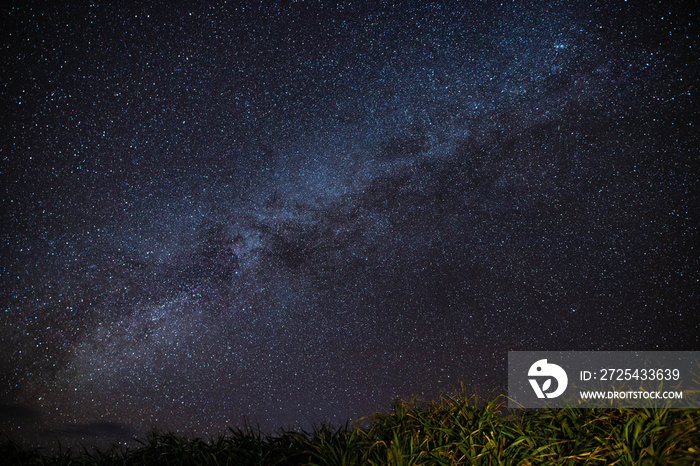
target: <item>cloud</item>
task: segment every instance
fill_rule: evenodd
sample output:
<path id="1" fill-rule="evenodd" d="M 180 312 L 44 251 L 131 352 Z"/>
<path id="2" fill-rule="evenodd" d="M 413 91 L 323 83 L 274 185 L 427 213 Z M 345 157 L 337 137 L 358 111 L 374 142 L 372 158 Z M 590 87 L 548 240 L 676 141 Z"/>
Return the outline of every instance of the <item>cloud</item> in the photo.
<path id="1" fill-rule="evenodd" d="M 0 420 L 9 419 L 29 419 L 39 417 L 40 413 L 36 410 L 30 407 L 22 405 L 16 404 L 0 404 Z"/>
<path id="2" fill-rule="evenodd" d="M 61 435 L 86 436 L 109 437 L 132 438 L 136 435 L 136 432 L 128 427 L 124 424 L 118 422 L 102 421 L 65 425 L 58 429 L 45 433 Z"/>

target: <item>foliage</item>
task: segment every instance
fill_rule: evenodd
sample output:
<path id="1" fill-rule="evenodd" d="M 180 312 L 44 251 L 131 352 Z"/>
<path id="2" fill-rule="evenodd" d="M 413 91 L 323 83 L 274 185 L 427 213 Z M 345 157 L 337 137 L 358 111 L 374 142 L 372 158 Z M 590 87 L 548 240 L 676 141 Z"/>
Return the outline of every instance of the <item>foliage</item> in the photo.
<path id="1" fill-rule="evenodd" d="M 368 427 L 347 424 L 339 428 L 323 424 L 309 432 L 284 432 L 274 435 L 265 435 L 258 429 L 231 429 L 228 434 L 208 441 L 180 437 L 172 433 L 153 432 L 135 449 L 85 450 L 77 455 L 65 450 L 51 456 L 36 449 L 25 449 L 15 442 L 7 441 L 0 445 L 0 456 L 6 464 L 39 465 L 51 464 L 92 465 L 144 465 L 148 464 L 179 465 L 359 465 L 532 465 L 537 464 L 564 465 L 640 465 L 649 464 L 700 465 L 700 411 L 691 409 L 554 409 L 526 411 L 506 410 L 503 396 L 481 404 L 475 397 L 454 395 L 424 406 L 415 401 L 397 400 L 389 414 L 377 413 L 361 421 Z"/>

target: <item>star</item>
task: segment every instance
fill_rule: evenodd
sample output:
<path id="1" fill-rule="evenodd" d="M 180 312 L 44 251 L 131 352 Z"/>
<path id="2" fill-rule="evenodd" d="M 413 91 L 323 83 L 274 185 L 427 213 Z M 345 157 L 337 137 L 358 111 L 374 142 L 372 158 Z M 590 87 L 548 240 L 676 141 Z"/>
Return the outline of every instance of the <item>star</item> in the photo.
<path id="1" fill-rule="evenodd" d="M 507 390 L 507 353 L 516 350 L 697 350 L 697 297 L 695 124 L 692 18 L 667 6 L 638 11 L 628 5 L 508 5 L 489 2 L 374 6 L 347 3 L 171 6 L 103 4 L 19 5 L 4 9 L 2 154 L 3 206 L 2 382 L 0 424 L 7 435 L 35 445 L 128 444 L 154 427 L 201 437 L 252 421 L 267 430 L 307 427 L 326 420 L 338 425 L 387 408 L 396 397 L 437 398 L 462 383 L 487 392 Z"/>

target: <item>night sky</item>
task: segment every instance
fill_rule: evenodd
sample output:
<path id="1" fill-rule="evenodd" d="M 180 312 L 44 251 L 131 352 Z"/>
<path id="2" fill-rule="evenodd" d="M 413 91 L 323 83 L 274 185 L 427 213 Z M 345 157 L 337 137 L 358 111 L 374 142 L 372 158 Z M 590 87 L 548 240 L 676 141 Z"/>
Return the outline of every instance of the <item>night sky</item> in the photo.
<path id="1" fill-rule="evenodd" d="M 492 1 L 378 2 L 19 2 L 0 11 L 0 138 L 2 189 L 1 228 L 0 433 L 29 442 L 125 442 L 154 428 L 200 436 L 223 434 L 227 426 L 260 425 L 263 429 L 306 428 L 327 420 L 337 425 L 389 407 L 396 397 L 436 398 L 462 384 L 471 391 L 506 393 L 508 350 L 699 350 L 698 177 L 698 16 L 664 0 L 641 7 L 642 2 L 496 2 Z"/>

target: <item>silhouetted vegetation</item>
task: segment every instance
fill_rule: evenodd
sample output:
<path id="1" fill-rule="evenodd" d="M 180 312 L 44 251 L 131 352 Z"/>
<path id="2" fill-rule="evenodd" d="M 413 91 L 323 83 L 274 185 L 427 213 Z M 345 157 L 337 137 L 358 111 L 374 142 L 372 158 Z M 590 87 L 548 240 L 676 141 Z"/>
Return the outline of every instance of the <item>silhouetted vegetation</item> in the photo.
<path id="1" fill-rule="evenodd" d="M 414 401 L 396 401 L 390 414 L 374 414 L 354 426 L 347 424 L 338 428 L 323 424 L 310 432 L 289 431 L 267 436 L 258 429 L 231 429 L 228 434 L 207 440 L 186 438 L 170 433 L 153 432 L 135 449 L 85 450 L 75 455 L 70 450 L 51 455 L 36 449 L 22 448 L 17 442 L 7 441 L 0 446 L 0 455 L 6 464 L 146 465 L 151 464 L 176 465 L 194 464 L 265 465 L 406 465 L 411 464 L 442 465 L 547 464 L 551 465 L 610 464 L 624 465 L 657 464 L 689 465 L 700 464 L 700 411 L 691 409 L 554 409 L 531 411 L 505 410 L 503 396 L 481 404 L 476 399 L 457 395 L 423 406 Z"/>

